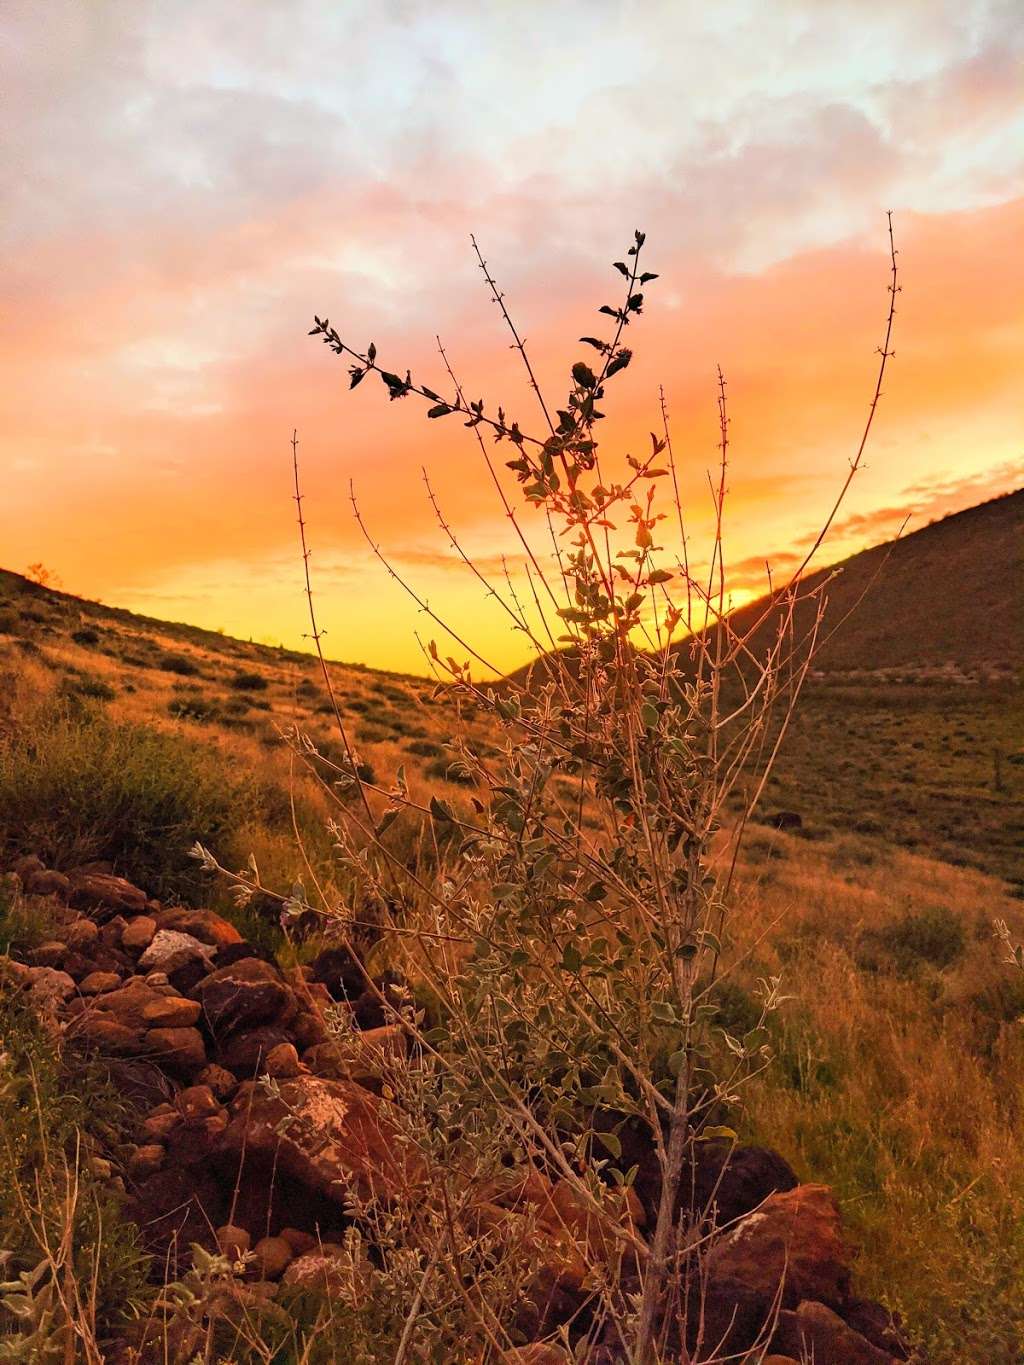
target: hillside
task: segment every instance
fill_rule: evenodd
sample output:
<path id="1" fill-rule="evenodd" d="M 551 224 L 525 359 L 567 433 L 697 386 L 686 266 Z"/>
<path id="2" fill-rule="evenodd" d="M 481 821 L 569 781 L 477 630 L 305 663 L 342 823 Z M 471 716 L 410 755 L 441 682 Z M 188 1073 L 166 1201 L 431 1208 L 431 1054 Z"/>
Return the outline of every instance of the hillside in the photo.
<path id="1" fill-rule="evenodd" d="M 989 673 L 1006 674 L 1019 669 L 1024 659 L 1024 633 L 1021 606 L 1021 550 L 1024 527 L 1024 489 L 944 518 L 897 540 L 858 553 L 839 564 L 807 576 L 808 589 L 830 578 L 824 642 L 815 662 L 819 671 L 880 671 L 954 669 L 966 674 Z M 764 597 L 733 612 L 729 623 L 741 634 L 750 629 L 770 604 Z M 809 607 L 797 620 L 805 629 L 811 619 Z M 770 616 L 762 638 L 772 629 Z"/>

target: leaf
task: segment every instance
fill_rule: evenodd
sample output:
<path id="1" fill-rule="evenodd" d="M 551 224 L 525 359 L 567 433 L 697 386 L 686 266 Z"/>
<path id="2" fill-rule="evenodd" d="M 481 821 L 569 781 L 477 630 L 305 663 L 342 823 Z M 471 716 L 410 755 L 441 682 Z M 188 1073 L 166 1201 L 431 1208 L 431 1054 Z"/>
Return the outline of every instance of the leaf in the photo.
<path id="1" fill-rule="evenodd" d="M 430 812 L 433 818 L 440 822 L 452 822 L 454 818 L 451 808 L 444 802 L 440 800 L 435 796 L 431 796 L 429 807 Z"/>
<path id="2" fill-rule="evenodd" d="M 738 1141 L 738 1135 L 732 1128 L 722 1125 L 711 1125 L 703 1129 L 699 1135 L 699 1139 L 705 1141 L 718 1139 L 722 1139 L 733 1142 Z"/>
<path id="3" fill-rule="evenodd" d="M 605 350 L 606 343 L 597 338 L 589 336 L 583 336 L 579 338 L 580 342 L 585 343 L 601 351 Z"/>
<path id="4" fill-rule="evenodd" d="M 606 376 L 610 377 L 624 369 L 628 366 L 632 358 L 632 351 L 624 347 L 618 351 L 608 366 L 606 372 Z"/>
<path id="5" fill-rule="evenodd" d="M 649 702 L 645 702 L 641 709 L 641 717 L 646 728 L 652 730 L 657 728 L 660 719 L 660 715 L 656 706 Z"/>
<path id="6" fill-rule="evenodd" d="M 675 1009 L 671 1002 L 657 1000 L 652 1002 L 651 1007 L 651 1017 L 658 1022 L 667 1023 L 673 1023 L 677 1022 L 677 1018 Z"/>
<path id="7" fill-rule="evenodd" d="M 603 900 L 607 894 L 607 888 L 603 881 L 597 880 L 589 887 L 585 893 L 584 898 L 588 903 L 594 903 Z"/>
<path id="8" fill-rule="evenodd" d="M 672 572 L 662 569 L 658 569 L 652 571 L 648 577 L 648 581 L 650 585 L 658 584 L 670 581 L 675 576 Z"/>
<path id="9" fill-rule="evenodd" d="M 596 1137 L 610 1154 L 617 1160 L 621 1159 L 622 1153 L 622 1146 L 618 1135 L 612 1132 L 598 1132 Z"/>
<path id="10" fill-rule="evenodd" d="M 574 944 L 570 943 L 564 948 L 562 959 L 562 968 L 570 972 L 575 973 L 579 971 L 583 961 L 582 956 Z"/>
<path id="11" fill-rule="evenodd" d="M 630 274 L 630 272 L 626 264 L 620 261 L 613 262 L 613 267 L 617 270 L 624 276 L 628 278 Z"/>
<path id="12" fill-rule="evenodd" d="M 659 278 L 658 274 L 650 272 L 644 272 L 639 278 L 639 283 L 642 285 L 646 284 Z"/>
<path id="13" fill-rule="evenodd" d="M 427 417 L 433 419 L 451 415 L 454 410 L 450 407 L 442 402 L 431 408 L 427 411 Z"/>
<path id="14" fill-rule="evenodd" d="M 590 367 L 581 361 L 573 365 L 572 372 L 573 378 L 577 384 L 584 388 L 591 389 L 596 385 L 596 378 Z"/>

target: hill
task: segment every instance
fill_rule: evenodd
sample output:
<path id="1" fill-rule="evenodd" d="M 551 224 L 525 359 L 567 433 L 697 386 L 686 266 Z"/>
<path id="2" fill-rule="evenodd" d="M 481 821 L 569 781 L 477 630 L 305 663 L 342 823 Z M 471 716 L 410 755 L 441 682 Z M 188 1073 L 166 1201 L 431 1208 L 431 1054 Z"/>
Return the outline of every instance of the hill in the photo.
<path id="1" fill-rule="evenodd" d="M 1020 587 L 1022 533 L 1024 529 L 1024 489 L 952 515 L 894 541 L 865 550 L 836 565 L 806 576 L 808 589 L 828 580 L 825 640 L 815 662 L 821 671 L 955 670 L 967 674 L 1007 674 L 1020 669 L 1024 656 Z M 772 605 L 767 597 L 741 607 L 730 616 L 730 625 L 745 634 Z M 774 626 L 771 613 L 756 638 L 767 638 Z M 798 627 L 810 625 L 809 605 L 798 619 Z"/>

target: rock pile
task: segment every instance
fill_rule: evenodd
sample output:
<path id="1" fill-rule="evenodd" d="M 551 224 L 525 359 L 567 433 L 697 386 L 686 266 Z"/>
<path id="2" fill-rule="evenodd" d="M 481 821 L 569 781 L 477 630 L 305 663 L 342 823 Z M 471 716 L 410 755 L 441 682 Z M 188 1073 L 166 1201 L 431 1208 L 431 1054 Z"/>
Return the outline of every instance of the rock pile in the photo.
<path id="1" fill-rule="evenodd" d="M 95 866 L 62 875 L 27 857 L 13 867 L 27 894 L 51 897 L 57 935 L 28 954 L 28 962 L 0 961 L 0 981 L 25 993 L 68 1041 L 104 1055 L 115 1082 L 139 1110 L 137 1139 L 120 1172 L 130 1210 L 162 1265 L 172 1265 L 196 1243 L 248 1262 L 248 1277 L 268 1295 L 279 1285 L 330 1290 L 353 1195 L 415 1200 L 431 1176 L 400 1137 L 393 1108 L 380 1083 L 383 1062 L 402 1055 L 407 1037 L 382 1008 L 394 980 L 368 982 L 345 953 L 331 949 L 310 966 L 285 971 L 213 910 L 164 906 L 125 880 Z M 775 1365 L 810 1359 L 835 1365 L 888 1365 L 911 1357 L 888 1313 L 851 1293 L 851 1255 L 834 1198 L 823 1186 L 802 1185 L 776 1153 L 708 1143 L 692 1184 L 713 1191 L 726 1228 L 708 1253 L 700 1340 L 678 1341 L 699 1358 L 737 1357 L 759 1345 Z M 538 1175 L 479 1193 L 471 1213 L 481 1229 L 528 1227 L 542 1267 L 522 1306 L 517 1326 L 525 1336 L 540 1339 L 582 1311 L 589 1264 L 620 1258 L 620 1272 L 637 1273 L 628 1238 L 609 1237 L 567 1186 Z M 641 1250 L 655 1192 L 640 1180 L 622 1201 L 622 1223 Z M 338 1048 L 324 1022 L 325 1006 L 350 1008 L 363 1051 L 358 1060 Z M 569 1360 L 540 1340 L 508 1356 L 526 1365 Z M 592 1365 L 613 1365 L 618 1358 L 610 1345 L 591 1357 Z"/>

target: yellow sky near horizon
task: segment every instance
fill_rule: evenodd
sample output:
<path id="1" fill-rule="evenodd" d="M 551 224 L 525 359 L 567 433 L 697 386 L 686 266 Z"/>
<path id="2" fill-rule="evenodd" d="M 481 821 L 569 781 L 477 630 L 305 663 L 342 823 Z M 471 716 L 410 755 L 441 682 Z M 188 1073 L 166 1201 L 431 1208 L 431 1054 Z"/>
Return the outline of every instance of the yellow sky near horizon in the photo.
<path id="1" fill-rule="evenodd" d="M 0 565 L 17 570 L 42 560 L 73 593 L 263 641 L 301 646 L 307 628 L 291 490 L 289 435 L 298 426 L 318 600 L 332 657 L 413 672 L 426 670 L 418 640 L 445 637 L 375 562 L 352 519 L 350 479 L 372 533 L 402 575 L 500 671 L 521 664 L 531 649 L 454 555 L 426 497 L 422 467 L 461 542 L 494 575 L 506 559 L 521 588 L 518 550 L 472 436 L 454 419 L 428 423 L 414 398 L 392 404 L 374 379 L 348 393 L 346 367 L 306 335 L 313 312 L 328 316 L 359 350 L 372 338 L 388 367 L 448 390 L 433 336 L 439 331 L 465 388 L 533 425 L 532 399 L 467 244 L 477 233 L 554 402 L 618 286 L 610 266 L 642 226 L 655 283 L 629 338 L 636 359 L 608 388 L 602 448 L 609 462 L 647 449 L 664 384 L 681 468 L 691 559 L 700 564 L 710 530 L 707 472 L 716 459 L 715 364 L 728 375 L 733 437 L 726 544 L 734 604 L 765 589 L 765 557 L 782 576 L 825 516 L 857 445 L 872 390 L 887 306 L 886 209 L 893 208 L 902 275 L 893 359 L 870 448 L 824 556 L 830 562 L 894 534 L 1024 483 L 1024 406 L 1018 374 L 1024 349 L 1022 28 L 998 2 L 903 7 L 727 4 L 713 20 L 682 7 L 609 4 L 596 19 L 576 2 L 562 8 L 403 4 L 401 16 L 357 4 L 348 18 L 310 0 L 286 24 L 269 8 L 242 26 L 228 4 L 118 5 L 94 12 L 66 2 L 43 21 L 35 6 L 16 2 L 4 17 L 13 137 L 6 152 L 8 301 L 0 346 Z M 571 69 L 559 58 L 569 37 L 578 45 Z"/>

